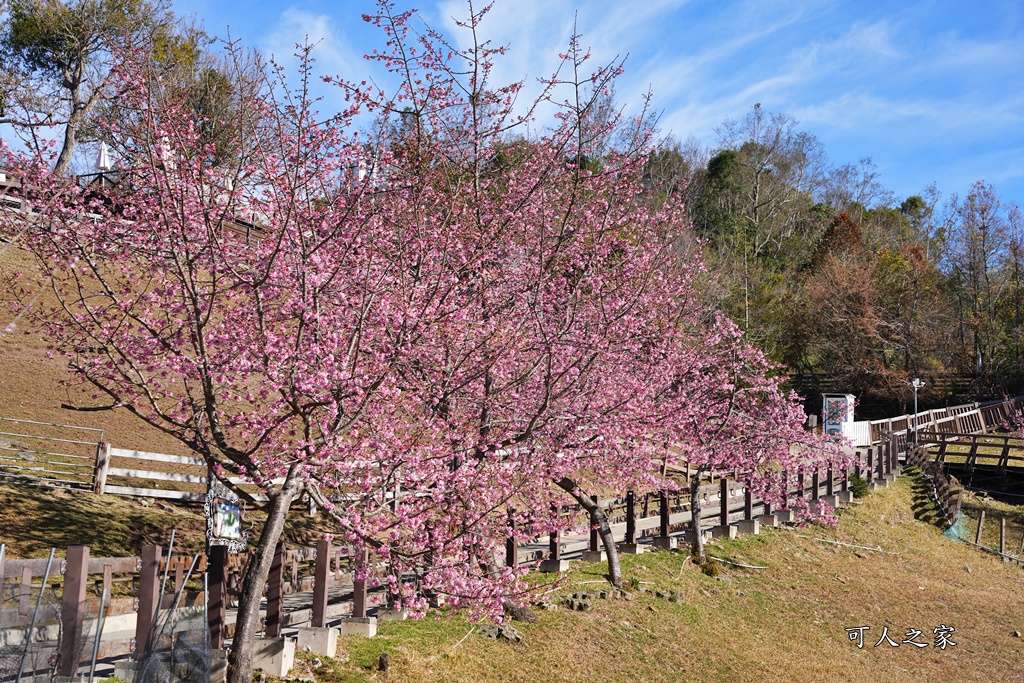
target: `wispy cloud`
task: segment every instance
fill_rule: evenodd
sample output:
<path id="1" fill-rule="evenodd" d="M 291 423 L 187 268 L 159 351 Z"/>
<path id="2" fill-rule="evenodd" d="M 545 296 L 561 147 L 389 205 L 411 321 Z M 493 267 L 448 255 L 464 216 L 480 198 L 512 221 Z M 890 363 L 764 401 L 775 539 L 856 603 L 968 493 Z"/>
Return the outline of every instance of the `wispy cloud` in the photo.
<path id="1" fill-rule="evenodd" d="M 498 0 L 481 30 L 481 37 L 510 51 L 496 62 L 492 85 L 525 80 L 524 102 L 539 91 L 536 79 L 551 76 L 575 26 L 593 52 L 594 65 L 629 54 L 626 73 L 617 85 L 617 97 L 622 104 L 639 103 L 648 88 L 654 90 L 654 107 L 665 111 L 661 124 L 683 139 L 692 134 L 713 145 L 716 127 L 726 118 L 739 118 L 757 101 L 771 111 L 793 114 L 805 129 L 821 138 L 832 158 L 841 163 L 872 155 L 898 194 L 914 188 L 924 172 L 941 185 L 959 183 L 964 173 L 994 179 L 1020 200 L 1024 200 L 1024 170 L 1018 160 L 1024 138 L 1024 5 L 1018 2 L 981 0 L 967 7 L 951 0 L 919 0 L 907 3 L 853 2 L 849 0 L 723 0 L 713 3 L 690 0 Z M 381 34 L 356 26 L 360 12 L 373 12 L 372 0 L 293 0 L 299 4 L 284 10 L 270 2 L 205 4 L 211 0 L 177 0 L 218 14 L 211 25 L 242 23 L 239 36 L 286 60 L 307 36 L 322 43 L 317 53 L 319 71 L 353 76 L 373 72 L 360 55 L 383 42 Z M 418 3 L 426 20 L 464 49 L 470 41 L 453 23 L 468 16 L 463 0 L 397 1 L 399 11 Z"/>

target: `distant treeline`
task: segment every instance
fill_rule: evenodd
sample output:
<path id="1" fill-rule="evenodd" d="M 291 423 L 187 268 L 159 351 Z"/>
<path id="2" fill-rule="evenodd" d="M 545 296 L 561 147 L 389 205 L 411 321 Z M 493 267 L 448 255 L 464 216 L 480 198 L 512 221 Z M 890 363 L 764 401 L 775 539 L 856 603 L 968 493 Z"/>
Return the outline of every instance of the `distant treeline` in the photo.
<path id="1" fill-rule="evenodd" d="M 833 165 L 815 136 L 799 130 L 791 116 L 767 113 L 757 104 L 742 120 L 724 122 L 716 149 L 670 140 L 649 163 L 648 175 L 652 193 L 659 197 L 683 195 L 712 274 L 707 292 L 760 345 L 795 374 L 793 386 L 807 397 L 809 410 L 820 404 L 819 390 L 850 392 L 860 397 L 859 415 L 884 415 L 912 406 L 913 394 L 906 382 L 918 376 L 927 382 L 919 397 L 922 407 L 1020 392 L 1024 372 L 1022 354 L 1024 235 L 1019 206 L 1001 201 L 994 187 L 979 180 L 962 196 L 942 197 L 934 185 L 914 196 L 898 198 L 881 184 L 870 158 L 853 165 Z"/>

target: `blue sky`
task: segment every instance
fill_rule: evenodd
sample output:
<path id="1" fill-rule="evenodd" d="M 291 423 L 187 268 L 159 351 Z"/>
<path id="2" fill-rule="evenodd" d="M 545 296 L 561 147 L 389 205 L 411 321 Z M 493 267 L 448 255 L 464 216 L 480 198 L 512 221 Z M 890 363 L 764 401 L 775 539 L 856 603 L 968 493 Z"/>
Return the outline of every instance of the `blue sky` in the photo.
<path id="1" fill-rule="evenodd" d="M 662 127 L 682 140 L 692 135 L 713 148 L 718 141 L 714 130 L 727 118 L 739 119 L 758 101 L 769 112 L 784 112 L 798 119 L 800 128 L 818 136 L 834 163 L 855 163 L 864 156 L 873 158 L 883 183 L 900 198 L 917 193 L 933 181 L 944 194 L 965 194 L 976 179 L 992 183 L 1003 200 L 1024 204 L 1024 4 L 1020 0 L 956 2 L 884 2 L 757 0 L 654 0 L 621 2 L 582 0 L 499 0 L 482 29 L 485 36 L 511 49 L 496 69 L 495 82 L 527 79 L 528 84 L 550 73 L 571 32 L 573 20 L 597 61 L 630 55 L 616 94 L 621 103 L 635 102 L 650 87 L 656 108 L 663 111 Z M 383 43 L 383 37 L 360 18 L 375 7 L 371 0 L 285 3 L 257 0 L 177 0 L 175 11 L 195 14 L 212 34 L 224 35 L 229 25 L 232 38 L 286 58 L 306 36 L 322 41 L 317 54 L 320 69 L 355 80 L 365 78 L 373 67 L 360 56 Z M 460 0 L 398 4 L 399 9 L 417 7 L 430 24 L 455 36 L 453 17 L 464 18 L 467 10 Z"/>

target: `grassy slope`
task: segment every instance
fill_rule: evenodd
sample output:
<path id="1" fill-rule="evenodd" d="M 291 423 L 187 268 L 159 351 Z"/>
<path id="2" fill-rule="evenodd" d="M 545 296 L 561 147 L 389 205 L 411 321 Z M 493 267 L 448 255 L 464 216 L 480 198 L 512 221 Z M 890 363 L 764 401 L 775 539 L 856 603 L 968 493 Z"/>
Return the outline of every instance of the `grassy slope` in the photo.
<path id="1" fill-rule="evenodd" d="M 146 425 L 123 409 L 98 412 L 82 412 L 63 409 L 61 403 L 79 406 L 108 405 L 109 400 L 92 398 L 94 392 L 73 380 L 64 360 L 48 356 L 46 340 L 33 316 L 27 315 L 20 320 L 13 331 L 4 334 L 4 329 L 14 316 L 11 307 L 13 301 L 31 299 L 42 284 L 38 266 L 29 254 L 13 246 L 0 259 L 0 416 L 104 429 L 104 439 L 116 447 L 186 455 L 189 451 L 174 439 Z M 53 296 L 45 296 L 45 292 L 33 307 L 33 311 L 43 312 L 54 305 Z"/>
<path id="2" fill-rule="evenodd" d="M 726 569 L 718 580 L 683 566 L 684 555 L 668 552 L 623 559 L 627 576 L 648 587 L 683 593 L 683 603 L 671 603 L 643 593 L 633 602 L 597 601 L 592 612 L 539 611 L 539 624 L 516 624 L 526 641 L 518 646 L 492 641 L 474 633 L 461 642 L 471 626 L 459 618 L 382 625 L 378 639 L 343 641 L 351 660 L 331 663 L 315 673 L 319 681 L 392 680 L 396 681 L 757 680 L 1024 680 L 1024 641 L 1011 635 L 1024 629 L 1024 609 L 1020 608 L 1024 571 L 942 538 L 922 495 L 906 477 L 897 485 L 844 512 L 838 530 L 771 531 L 760 537 L 725 543 L 713 553 L 742 563 L 768 566 L 765 570 Z M 0 486 L 0 540 L 14 557 L 45 556 L 52 545 L 88 544 L 94 556 L 134 555 L 143 542 L 166 544 L 172 527 L 178 527 L 178 544 L 201 547 L 202 516 L 181 507 L 172 512 L 127 500 Z M 69 376 L 61 361 L 46 358 L 44 341 L 25 323 L 14 334 L 0 335 L 0 415 L 105 428 L 107 440 L 118 446 L 179 454 L 183 447 L 157 431 L 143 427 L 126 412 L 73 413 L 60 409 L 60 403 L 91 404 L 89 393 L 61 385 Z M 886 624 L 897 641 L 910 626 L 929 633 L 942 622 L 955 627 L 957 646 L 948 650 L 872 647 Z M 22 252 L 12 249 L 0 261 L 0 311 L 8 311 L 10 274 L 34 270 Z M 575 564 L 559 590 L 577 590 L 576 582 L 600 580 L 600 569 Z M 299 513 L 289 539 L 311 545 L 317 533 Z M 881 554 L 819 543 L 814 537 L 880 547 L 900 554 Z M 863 651 L 847 641 L 844 627 L 871 626 Z M 382 650 L 391 653 L 392 669 L 387 677 L 371 670 Z M 579 590 L 598 590 L 601 583 L 579 585 Z"/>
<path id="3" fill-rule="evenodd" d="M 349 681 L 668 681 L 691 680 L 794 681 L 1024 681 L 1024 640 L 1013 634 L 1024 630 L 1020 597 L 1024 592 L 1024 570 L 943 538 L 917 479 L 903 476 L 895 486 L 870 494 L 862 503 L 843 510 L 837 529 L 770 530 L 761 536 L 715 543 L 710 553 L 739 563 L 766 566 L 764 570 L 725 568 L 717 579 L 702 575 L 678 551 L 624 557 L 626 578 L 641 582 L 642 588 L 681 594 L 682 602 L 671 602 L 644 591 L 632 601 L 595 600 L 591 612 L 537 611 L 538 624 L 515 624 L 525 641 L 518 645 L 492 640 L 475 631 L 462 641 L 472 627 L 461 616 L 382 624 L 377 639 L 342 639 L 344 653 L 314 672 L 318 683 Z M 198 546 L 202 518 L 184 508 L 172 514 L 127 501 L 84 493 L 55 495 L 38 489 L 0 487 L 0 509 L 5 510 L 0 536 L 15 556 L 45 556 L 51 545 L 91 544 L 94 556 L 136 553 L 141 542 L 166 542 L 170 526 L 178 526 L 178 542 Z M 911 626 L 925 632 L 922 642 L 932 642 L 931 630 L 942 623 L 956 628 L 951 649 L 874 646 L 886 624 L 897 642 Z M 601 568 L 575 563 L 550 597 L 578 590 L 601 591 Z M 863 651 L 848 640 L 844 627 L 870 626 Z M 886 554 L 821 543 L 817 538 L 882 548 Z M 390 654 L 391 671 L 386 675 L 374 671 L 380 652 Z M 317 532 L 299 528 L 292 531 L 294 541 L 310 543 Z"/>
<path id="4" fill-rule="evenodd" d="M 1024 681 L 1024 640 L 1013 634 L 1024 630 L 1024 610 L 1020 609 L 1024 571 L 942 537 L 916 480 L 903 476 L 896 486 L 872 494 L 860 505 L 845 509 L 836 529 L 772 530 L 758 537 L 720 543 L 711 553 L 736 562 L 769 567 L 763 570 L 725 569 L 717 580 L 703 575 L 674 551 L 624 558 L 626 578 L 640 580 L 644 588 L 683 593 L 683 601 L 677 604 L 643 592 L 634 602 L 596 600 L 592 612 L 539 611 L 537 624 L 515 624 L 525 641 L 517 645 L 494 641 L 474 633 L 457 645 L 471 627 L 462 618 L 383 624 L 377 639 L 343 639 L 349 662 L 332 662 L 314 673 L 318 681 L 632 681 L 727 680 L 750 681 Z M 956 647 L 916 649 L 909 645 L 874 647 L 885 625 L 898 643 L 910 627 L 926 633 L 919 641 L 932 643 L 932 629 L 942 624 L 955 627 Z M 600 579 L 600 569 L 573 563 L 573 571 L 562 580 L 561 592 L 601 589 L 601 584 L 576 584 Z M 862 651 L 849 641 L 845 627 L 870 626 Z M 883 548 L 888 555 L 821 543 L 818 538 Z M 381 651 L 389 652 L 392 670 L 386 675 L 372 671 Z"/>

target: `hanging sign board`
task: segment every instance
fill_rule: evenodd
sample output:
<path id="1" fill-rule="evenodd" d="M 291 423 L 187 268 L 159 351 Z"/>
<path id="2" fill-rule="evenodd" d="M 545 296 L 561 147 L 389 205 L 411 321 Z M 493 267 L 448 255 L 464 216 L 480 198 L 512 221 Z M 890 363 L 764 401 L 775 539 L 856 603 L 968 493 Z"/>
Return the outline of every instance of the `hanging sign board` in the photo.
<path id="1" fill-rule="evenodd" d="M 207 540 L 209 546 L 226 546 L 229 553 L 243 553 L 247 548 L 247 531 L 243 528 L 244 508 L 238 496 L 211 477 L 211 481 L 204 506 L 207 520 Z"/>

